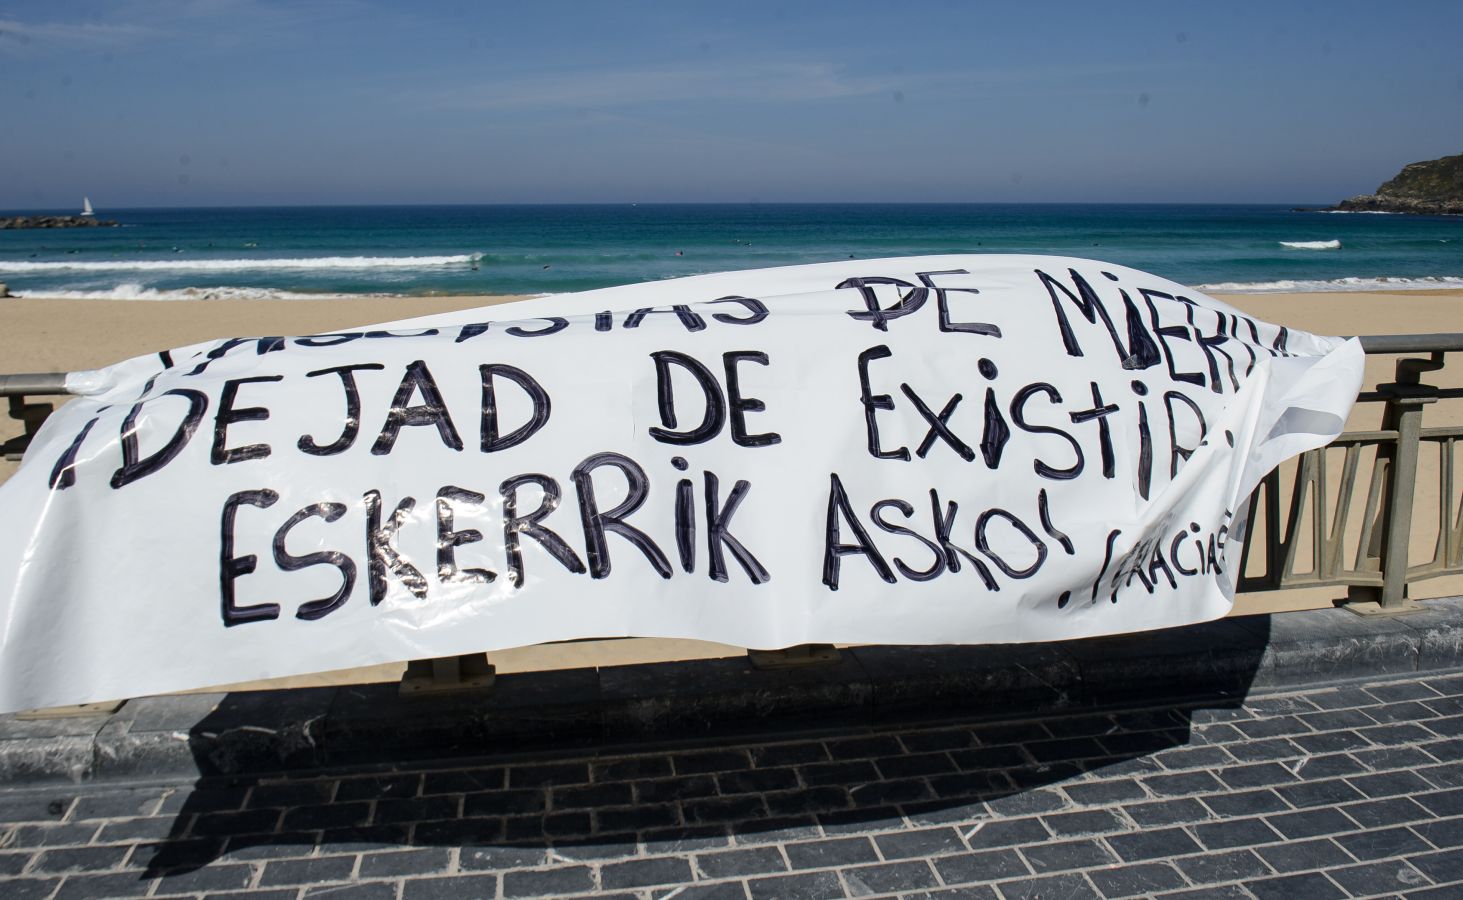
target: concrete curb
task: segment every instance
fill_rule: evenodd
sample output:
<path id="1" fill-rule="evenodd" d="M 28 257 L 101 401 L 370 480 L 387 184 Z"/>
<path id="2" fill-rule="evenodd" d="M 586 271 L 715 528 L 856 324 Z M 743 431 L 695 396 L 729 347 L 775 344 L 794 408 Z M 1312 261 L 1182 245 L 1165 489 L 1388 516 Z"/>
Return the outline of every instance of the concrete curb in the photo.
<path id="1" fill-rule="evenodd" d="M 1163 631 L 1045 644 L 917 647 L 871 646 L 846 651 L 836 666 L 763 672 L 737 658 L 504 675 L 490 692 L 401 699 L 396 684 L 152 697 L 130 701 L 112 715 L 32 721 L 0 716 L 0 778 L 8 783 L 173 778 L 366 766 L 615 745 L 655 739 L 689 740 L 831 726 L 855 726 L 944 716 L 1025 718 L 1142 700 L 1183 699 L 1233 701 L 1250 691 L 1463 667 L 1463 598 L 1424 601 L 1427 611 L 1402 618 L 1362 617 L 1337 609 L 1229 619 Z"/>

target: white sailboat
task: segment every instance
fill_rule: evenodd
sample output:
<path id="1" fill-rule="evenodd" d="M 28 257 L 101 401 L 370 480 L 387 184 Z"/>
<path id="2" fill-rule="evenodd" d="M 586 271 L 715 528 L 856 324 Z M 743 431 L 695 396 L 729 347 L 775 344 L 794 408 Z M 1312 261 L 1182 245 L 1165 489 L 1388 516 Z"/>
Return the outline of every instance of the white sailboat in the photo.
<path id="1" fill-rule="evenodd" d="M 84 197 L 82 212 L 79 214 L 84 217 L 93 217 L 95 214 L 88 197 Z"/>

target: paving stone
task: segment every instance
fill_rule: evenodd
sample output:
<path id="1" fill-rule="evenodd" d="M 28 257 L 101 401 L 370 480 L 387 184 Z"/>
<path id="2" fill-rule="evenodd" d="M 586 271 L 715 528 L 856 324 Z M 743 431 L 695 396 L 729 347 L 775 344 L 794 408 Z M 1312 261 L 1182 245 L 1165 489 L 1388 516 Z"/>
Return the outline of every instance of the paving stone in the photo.
<path id="1" fill-rule="evenodd" d="M 477 875 L 413 879 L 405 880 L 402 889 L 402 900 L 495 900 L 498 892 L 498 875 Z"/>
<path id="2" fill-rule="evenodd" d="M 158 894 L 237 890 L 249 887 L 254 879 L 254 867 L 246 864 L 214 864 L 195 868 L 181 869 L 163 873 L 158 880 Z"/>
<path id="3" fill-rule="evenodd" d="M 1367 861 L 1428 851 L 1432 848 L 1423 839 L 1407 828 L 1399 826 L 1385 829 L 1364 831 L 1334 836 L 1333 840 L 1358 860 Z"/>
<path id="4" fill-rule="evenodd" d="M 742 882 L 732 881 L 713 884 L 700 884 L 684 885 L 666 893 L 650 895 L 661 900 L 674 894 L 675 900 L 746 900 L 747 894 Z M 625 896 L 622 900 L 640 900 L 639 895 Z M 593 900 L 609 900 L 597 893 Z"/>
<path id="5" fill-rule="evenodd" d="M 1076 784 L 1064 785 L 1062 789 L 1076 804 L 1094 806 L 1147 798 L 1148 794 L 1137 781 L 1114 780 L 1087 784 Z"/>
<path id="6" fill-rule="evenodd" d="M 1285 764 L 1292 766 L 1297 776 L 1304 780 L 1311 781 L 1347 776 L 1366 772 L 1365 767 L 1350 754 L 1338 753 L 1330 753 L 1311 757 L 1297 761 L 1291 761 Z"/>
<path id="7" fill-rule="evenodd" d="M 1306 755 L 1309 751 L 1304 749 L 1294 741 L 1286 738 L 1274 738 L 1266 740 L 1245 740 L 1225 745 L 1228 752 L 1241 762 L 1257 762 L 1267 760 L 1283 759 Z"/>
<path id="8" fill-rule="evenodd" d="M 675 755 L 670 759 L 677 775 L 700 774 L 751 768 L 751 757 L 744 751 L 710 751 Z"/>
<path id="9" fill-rule="evenodd" d="M 439 795 L 426 797 L 393 799 L 384 799 L 376 802 L 372 821 L 377 824 L 387 824 L 404 823 L 426 820 L 456 818 L 461 815 L 461 803 L 457 795 Z"/>
<path id="10" fill-rule="evenodd" d="M 1149 830 L 1130 834 L 1113 835 L 1106 838 L 1107 842 L 1124 861 L 1133 862 L 1175 856 L 1198 851 L 1202 849 L 1186 832 L 1179 828 Z"/>
<path id="11" fill-rule="evenodd" d="M 364 802 L 301 807 L 285 810 L 280 825 L 281 829 L 290 831 L 301 830 L 315 830 L 363 825 L 371 819 L 371 805 Z"/>
<path id="12" fill-rule="evenodd" d="M 851 895 L 856 897 L 907 891 L 911 889 L 931 888 L 940 885 L 928 862 L 921 860 L 889 863 L 844 869 L 841 873 Z"/>
<path id="13" fill-rule="evenodd" d="M 1434 882 L 1440 885 L 1463 880 L 1463 854 L 1449 851 L 1413 856 L 1408 859 L 1409 863 L 1429 877 Z"/>
<path id="14" fill-rule="evenodd" d="M 1445 791 L 1418 795 L 1416 801 L 1438 816 L 1443 817 L 1463 814 L 1463 788 Z"/>
<path id="15" fill-rule="evenodd" d="M 594 814 L 597 829 L 602 832 L 610 833 L 626 831 L 636 831 L 673 826 L 679 823 L 679 813 L 675 805 L 646 805 L 623 808 L 596 810 Z"/>
<path id="16" fill-rule="evenodd" d="M 1226 786 L 1208 772 L 1193 772 L 1161 775 L 1142 779 L 1141 783 L 1153 795 L 1161 797 L 1176 797 L 1191 796 L 1224 790 Z"/>
<path id="17" fill-rule="evenodd" d="M 1355 830 L 1359 826 L 1339 810 L 1322 808 L 1270 815 L 1265 817 L 1266 822 L 1287 839 L 1294 840 Z"/>
<path id="18" fill-rule="evenodd" d="M 807 842 L 789 843 L 784 848 L 793 869 L 802 869 L 848 866 L 877 861 L 879 857 L 870 839 L 860 836 Z"/>
<path id="19" fill-rule="evenodd" d="M 615 806 L 628 805 L 634 802 L 632 787 L 627 783 L 609 783 L 577 787 L 557 788 L 552 792 L 552 806 L 557 810 L 585 809 L 606 806 Z"/>
<path id="20" fill-rule="evenodd" d="M 1128 830 L 1130 826 L 1125 819 L 1113 810 L 1102 809 L 1065 813 L 1059 813 L 1043 816 L 1042 820 L 1050 831 L 1059 837 L 1072 837 Z"/>
<path id="21" fill-rule="evenodd" d="M 821 836 L 818 820 L 809 816 L 784 816 L 740 823 L 740 827 L 733 826 L 734 839 L 737 844 L 746 845 L 781 843 L 815 838 Z"/>
<path id="22" fill-rule="evenodd" d="M 1197 824 L 1191 827 L 1193 832 L 1207 849 L 1215 850 L 1255 846 L 1282 840 L 1282 836 L 1259 818 L 1249 818 Z"/>
<path id="23" fill-rule="evenodd" d="M 1089 839 L 1046 843 L 1022 848 L 1021 852 L 1034 873 L 1043 874 L 1074 869 L 1084 869 L 1115 863 L 1116 859 L 1108 849 L 1098 841 Z"/>
<path id="24" fill-rule="evenodd" d="M 356 884 L 315 886 L 306 889 L 303 895 L 303 900 L 397 900 L 397 885 L 393 882 L 369 882 Z"/>
<path id="25" fill-rule="evenodd" d="M 781 851 L 774 847 L 757 847 L 696 855 L 695 868 L 700 878 L 711 880 L 780 873 L 788 870 Z"/>
<path id="26" fill-rule="evenodd" d="M 251 791 L 245 804 L 245 808 L 294 807 L 328 803 L 332 800 L 336 789 L 336 783 L 332 781 L 313 781 L 306 781 L 256 785 Z"/>
<path id="27" fill-rule="evenodd" d="M 946 885 L 991 882 L 1031 875 L 1031 869 L 1017 852 L 1012 850 L 989 850 L 936 858 L 933 864 Z"/>
<path id="28" fill-rule="evenodd" d="M 790 789 L 798 786 L 799 780 L 795 770 L 789 768 L 767 768 L 720 773 L 714 777 L 723 795 L 742 793 L 757 793 Z"/>
<path id="29" fill-rule="evenodd" d="M 594 890 L 592 870 L 585 865 L 564 868 L 510 871 L 501 876 L 503 896 L 512 898 L 527 897 L 538 897 L 557 894 L 586 893 Z"/>
<path id="30" fill-rule="evenodd" d="M 1086 873 L 1104 897 L 1113 898 L 1140 896 L 1150 896 L 1158 892 L 1178 888 L 1186 885 L 1184 878 L 1170 864 L 1148 863 L 1103 870 L 1097 870 Z"/>
<path id="31" fill-rule="evenodd" d="M 655 885 L 680 884 L 692 881 L 694 877 L 690 863 L 687 859 L 672 857 L 633 860 L 604 865 L 600 871 L 601 884 L 606 889 L 616 889 L 637 888 Z"/>
<path id="32" fill-rule="evenodd" d="M 1429 791 L 1433 789 L 1430 783 L 1412 772 L 1399 771 L 1351 777 L 1347 780 L 1350 785 L 1369 797 L 1376 798 L 1388 797 Z"/>
<path id="33" fill-rule="evenodd" d="M 1318 838 L 1313 840 L 1263 846 L 1255 849 L 1256 853 L 1278 872 L 1284 873 L 1333 867 L 1350 863 L 1354 860 L 1332 840 L 1327 838 Z"/>
<path id="34" fill-rule="evenodd" d="M 1235 763 L 1235 759 L 1221 746 L 1200 746 L 1198 747 L 1186 747 L 1165 751 L 1158 756 L 1159 762 L 1166 768 L 1171 770 L 1199 768 L 1214 770 Z"/>
<path id="35" fill-rule="evenodd" d="M 1427 820 L 1433 817 L 1432 813 L 1411 797 L 1397 797 L 1345 805 L 1338 809 L 1364 827 L 1374 828 L 1403 823 Z"/>
<path id="36" fill-rule="evenodd" d="M 588 763 L 557 763 L 547 764 L 509 767 L 507 771 L 507 785 L 511 788 L 546 787 L 558 787 L 586 783 L 590 780 Z"/>
<path id="37" fill-rule="evenodd" d="M 304 885 L 323 882 L 344 881 L 351 877 L 357 860 L 349 856 L 294 860 L 274 860 L 266 863 L 259 884 L 266 887 L 284 885 Z"/>
<path id="38" fill-rule="evenodd" d="M 972 850 L 1003 848 L 1046 841 L 1051 838 L 1051 833 L 1040 820 L 1033 818 L 1022 819 L 982 821 L 963 831 L 962 837 Z"/>
<path id="39" fill-rule="evenodd" d="M 957 832 L 950 828 L 937 828 L 874 836 L 874 841 L 885 859 L 898 859 L 928 856 L 962 851 L 967 848 Z"/>
<path id="40" fill-rule="evenodd" d="M 156 789 L 147 789 L 100 793 L 80 796 L 70 810 L 71 821 L 83 821 L 93 819 L 109 819 L 150 816 L 155 812 L 161 799 L 161 792 Z M 19 821 L 0 812 L 0 821 Z"/>
<path id="41" fill-rule="evenodd" d="M 471 793 L 504 789 L 507 785 L 506 780 L 507 769 L 498 767 L 489 767 L 467 770 L 432 772 L 424 773 L 420 794 L 427 795 L 446 793 Z M 345 789 L 344 781 L 341 790 Z"/>
<path id="42" fill-rule="evenodd" d="M 840 898 L 848 896 L 835 872 L 824 871 L 747 880 L 746 884 L 748 893 L 752 900 L 787 900 L 791 898 Z"/>
<path id="43" fill-rule="evenodd" d="M 34 873 L 59 874 L 70 872 L 91 872 L 118 868 L 130 852 L 130 848 L 123 846 L 109 846 L 44 850 L 36 856 L 33 866 Z"/>
<path id="44" fill-rule="evenodd" d="M 1122 807 L 1124 813 L 1140 826 L 1151 827 L 1207 820 L 1213 817 L 1213 813 L 1196 799 L 1182 798 L 1154 802 L 1130 804 Z"/>
<path id="45" fill-rule="evenodd" d="M 1427 877 L 1404 861 L 1396 860 L 1387 862 L 1377 862 L 1329 870 L 1326 875 L 1353 896 L 1372 895 L 1404 890 L 1427 883 Z"/>
<path id="46" fill-rule="evenodd" d="M 423 781 L 423 775 L 419 773 L 403 773 L 390 775 L 350 778 L 340 781 L 334 799 L 338 801 L 395 799 L 411 798 L 417 796 Z M 483 789 L 474 786 L 473 790 Z"/>
<path id="47" fill-rule="evenodd" d="M 382 879 L 421 875 L 432 875 L 446 872 L 451 863 L 451 851 L 444 848 L 425 848 L 386 852 L 376 852 L 362 855 L 358 875 L 363 879 Z"/>
<path id="48" fill-rule="evenodd" d="M 1289 810 L 1293 808 L 1272 789 L 1260 789 L 1233 793 L 1208 795 L 1198 798 L 1218 816 L 1241 816 L 1262 814 Z"/>
<path id="49" fill-rule="evenodd" d="M 673 768 L 670 758 L 663 756 L 637 756 L 620 759 L 609 760 L 592 763 L 590 768 L 592 781 L 597 783 L 602 782 L 645 779 L 649 778 L 668 777 L 673 774 Z"/>
<path id="50" fill-rule="evenodd" d="M 716 780 L 711 774 L 686 777 L 633 782 L 637 803 L 649 803 L 670 802 L 695 798 L 713 796 L 717 793 Z"/>
<path id="51" fill-rule="evenodd" d="M 1275 792 L 1292 805 L 1298 808 L 1331 805 L 1364 799 L 1364 795 L 1343 780 L 1330 780 L 1283 786 L 1276 788 Z"/>
<path id="52" fill-rule="evenodd" d="M 1218 885 L 1194 889 L 1163 893 L 1156 896 L 1162 900 L 1253 900 L 1252 896 L 1239 885 Z"/>
<path id="53" fill-rule="evenodd" d="M 1183 857 L 1173 862 L 1193 884 L 1204 885 L 1252 879 L 1270 875 L 1271 871 L 1265 862 L 1250 849 Z"/>
<path id="54" fill-rule="evenodd" d="M 1070 803 L 1062 794 L 1055 790 L 1031 789 L 1010 794 L 1006 796 L 985 798 L 985 802 L 992 811 L 1003 816 L 1016 816 L 1045 813 L 1068 808 Z"/>
<path id="55" fill-rule="evenodd" d="M 1233 788 L 1250 788 L 1263 787 L 1297 781 L 1298 777 L 1294 772 L 1284 766 L 1274 762 L 1267 762 L 1247 765 L 1227 767 L 1215 773 L 1226 786 Z"/>
<path id="56" fill-rule="evenodd" d="M 1000 882 L 996 886 L 1004 900 L 1085 900 L 1085 898 L 1097 898 L 1101 900 L 1102 895 L 1081 874 L 1069 873 L 1041 877 Z"/>
<path id="57" fill-rule="evenodd" d="M 1463 819 L 1449 819 L 1416 823 L 1410 826 L 1411 830 L 1425 839 L 1437 848 L 1447 848 L 1463 846 Z"/>
<path id="58" fill-rule="evenodd" d="M 1347 897 L 1346 893 L 1320 873 L 1308 874 L 1292 875 L 1246 882 L 1244 886 L 1259 900 L 1294 900 L 1299 897 L 1308 900 L 1327 900 Z"/>
<path id="59" fill-rule="evenodd" d="M 546 864 L 549 851 L 545 846 L 489 846 L 461 847 L 459 857 L 459 867 L 467 871 L 500 870 L 537 867 Z M 363 857 L 363 871 L 365 866 L 365 858 Z"/>
<path id="60" fill-rule="evenodd" d="M 75 875 L 67 876 L 58 887 L 55 881 L 42 881 L 27 878 L 4 883 L 6 900 L 18 897 L 33 897 L 38 899 L 49 896 L 54 900 L 93 900 L 100 897 L 117 898 L 143 897 L 153 888 L 153 880 L 140 878 L 136 873 L 116 873 L 110 874 Z"/>
<path id="61" fill-rule="evenodd" d="M 1419 749 L 1412 747 L 1386 747 L 1356 751 L 1351 754 L 1357 760 L 1374 771 L 1384 771 L 1402 769 L 1415 769 L 1433 765 L 1433 760 Z"/>

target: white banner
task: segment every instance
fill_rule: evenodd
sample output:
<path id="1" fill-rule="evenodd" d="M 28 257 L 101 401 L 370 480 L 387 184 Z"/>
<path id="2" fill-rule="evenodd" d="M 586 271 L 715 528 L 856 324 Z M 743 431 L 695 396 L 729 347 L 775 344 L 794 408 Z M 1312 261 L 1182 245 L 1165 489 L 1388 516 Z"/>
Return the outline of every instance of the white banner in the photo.
<path id="1" fill-rule="evenodd" d="M 860 261 L 711 275 L 552 297 L 328 335 L 231 339 L 184 348 L 71 377 L 81 396 L 52 415 L 0 497 L 0 709 L 66 704 L 577 638 L 628 636 L 699 638 L 761 649 L 811 642 L 962 643 L 1042 641 L 1176 626 L 1222 617 L 1232 606 L 1247 495 L 1271 467 L 1338 434 L 1362 379 L 1359 343 L 1286 330 L 1153 275 L 1094 261 L 1034 256 L 943 256 Z"/>

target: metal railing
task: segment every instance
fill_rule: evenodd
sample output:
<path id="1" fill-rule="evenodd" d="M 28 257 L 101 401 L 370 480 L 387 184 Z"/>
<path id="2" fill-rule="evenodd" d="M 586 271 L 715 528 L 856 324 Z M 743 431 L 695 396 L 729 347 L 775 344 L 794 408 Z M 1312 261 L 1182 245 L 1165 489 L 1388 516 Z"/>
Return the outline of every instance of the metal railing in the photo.
<path id="1" fill-rule="evenodd" d="M 0 375 L 0 396 L 7 397 L 9 417 L 23 422 L 23 431 L 21 435 L 0 443 L 0 459 L 18 460 L 43 422 L 53 410 L 52 404 L 27 402 L 27 397 L 66 395 L 70 393 L 65 387 L 66 373 L 39 373 L 32 374 Z"/>
<path id="2" fill-rule="evenodd" d="M 1251 540 L 1247 540 L 1238 588 L 1243 591 L 1339 586 L 1353 588 L 1347 607 L 1361 613 L 1399 614 L 1419 608 L 1407 599 L 1407 584 L 1446 575 L 1463 574 L 1463 520 L 1457 449 L 1463 426 L 1422 428 L 1423 408 L 1441 399 L 1463 398 L 1463 388 L 1440 388 L 1422 382 L 1424 374 L 1442 369 L 1446 353 L 1463 351 L 1463 333 L 1365 336 L 1360 339 L 1367 355 L 1428 353 L 1428 358 L 1407 357 L 1397 360 L 1395 379 L 1358 395 L 1358 404 L 1383 403 L 1380 429 L 1343 433 L 1327 447 L 1306 452 L 1294 464 L 1270 472 L 1250 499 Z M 1423 447 L 1434 448 L 1438 481 L 1437 534 L 1431 559 L 1410 564 L 1419 468 Z M 1250 574 L 1251 557 L 1260 552 L 1261 572 Z M 1356 493 L 1364 472 L 1366 496 Z M 1361 467 L 1366 456 L 1371 460 L 1369 473 Z"/>
<path id="3" fill-rule="evenodd" d="M 1442 369 L 1446 353 L 1463 352 L 1463 333 L 1361 336 L 1361 344 L 1368 355 L 1428 354 L 1427 359 L 1410 356 L 1397 360 L 1395 379 L 1358 395 L 1358 403 L 1384 403 L 1380 429 L 1343 433 L 1327 447 L 1304 453 L 1296 462 L 1269 473 L 1250 499 L 1251 538 L 1246 543 L 1239 584 L 1241 592 L 1344 585 L 1355 590 L 1350 607 L 1360 612 L 1403 613 L 1414 607 L 1406 598 L 1406 584 L 1445 575 L 1463 575 L 1463 476 L 1456 471 L 1463 426 L 1422 428 L 1423 408 L 1439 400 L 1463 398 L 1463 388 L 1441 388 L 1423 383 L 1424 374 Z M 66 395 L 65 373 L 0 375 L 0 395 L 8 398 L 10 416 L 24 422 L 24 433 L 0 445 L 7 458 L 17 458 L 53 408 L 50 403 L 27 402 L 28 397 Z M 1431 560 L 1409 563 L 1421 449 L 1436 448 L 1438 486 L 1437 535 Z M 1364 472 L 1367 486 L 1364 498 L 1356 492 Z M 1361 466 L 1370 453 L 1369 473 Z M 1340 454 L 1339 467 L 1329 460 Z"/>

